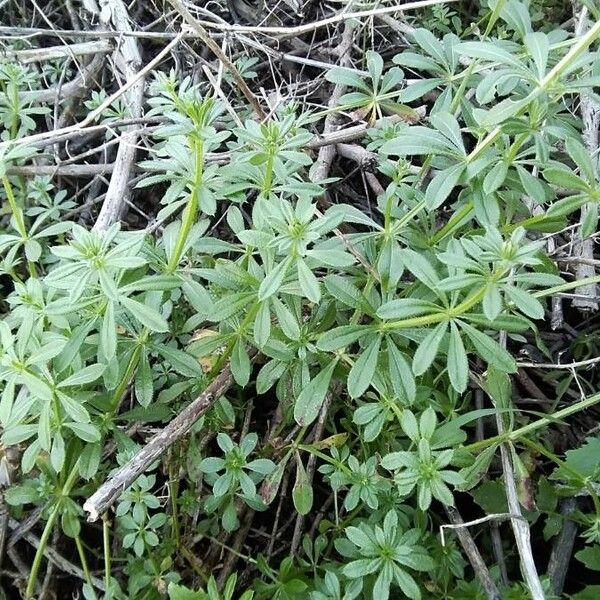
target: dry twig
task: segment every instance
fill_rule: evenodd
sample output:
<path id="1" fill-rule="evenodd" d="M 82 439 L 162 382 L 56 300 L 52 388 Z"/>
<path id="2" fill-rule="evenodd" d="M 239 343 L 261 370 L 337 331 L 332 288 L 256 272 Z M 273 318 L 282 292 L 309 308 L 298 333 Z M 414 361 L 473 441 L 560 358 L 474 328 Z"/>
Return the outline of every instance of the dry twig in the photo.
<path id="1" fill-rule="evenodd" d="M 88 521 L 96 521 L 120 496 L 162 453 L 185 435 L 199 418 L 228 390 L 232 383 L 232 377 L 228 365 L 213 381 L 207 388 L 164 428 L 152 437 L 148 443 L 127 463 L 105 482 L 84 504 L 83 508 L 89 514 Z"/>

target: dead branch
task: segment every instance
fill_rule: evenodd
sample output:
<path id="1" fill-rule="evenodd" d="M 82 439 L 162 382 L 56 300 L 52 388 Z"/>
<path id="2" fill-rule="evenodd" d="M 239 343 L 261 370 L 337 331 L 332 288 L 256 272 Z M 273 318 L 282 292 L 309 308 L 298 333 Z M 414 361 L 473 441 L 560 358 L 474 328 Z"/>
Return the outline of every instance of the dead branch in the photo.
<path id="1" fill-rule="evenodd" d="M 600 106 L 591 95 L 582 93 L 580 97 L 580 108 L 583 124 L 583 138 L 597 173 L 598 169 L 599 134 L 600 130 Z M 587 297 L 573 300 L 573 305 L 583 311 L 598 310 L 600 305 L 595 298 L 597 294 L 597 284 L 588 284 L 580 287 L 575 290 L 577 294 Z M 592 238 L 584 239 L 584 235 L 580 226 L 575 247 L 577 257 L 587 259 L 593 259 L 594 249 L 594 242 Z M 583 5 L 576 19 L 575 36 L 581 36 L 589 29 L 588 8 Z M 595 267 L 582 261 L 576 268 L 576 279 L 582 279 L 595 276 Z M 583 226 L 589 214 L 599 209 L 594 202 L 583 206 L 581 212 L 581 226 Z"/>
<path id="2" fill-rule="evenodd" d="M 12 51 L 8 51 L 0 52 L 0 56 L 7 59 L 17 61 L 24 64 L 54 60 L 72 56 L 101 55 L 110 52 L 113 48 L 112 40 L 106 39 L 101 40 L 49 47 Z"/>
<path id="3" fill-rule="evenodd" d="M 129 193 L 127 186 L 129 175 L 135 159 L 138 136 L 137 128 L 132 126 L 123 130 L 112 174 L 106 196 L 93 229 L 100 232 L 104 231 L 120 218 L 125 206 L 125 200 Z M 126 83 L 133 82 L 125 96 L 130 116 L 137 119 L 141 115 L 144 87 L 144 76 L 138 76 L 142 63 L 140 51 L 137 40 L 133 38 L 124 38 L 117 51 L 116 59 L 126 79 Z M 109 8 L 109 19 L 117 31 L 131 31 L 132 29 L 125 4 L 120 0 L 107 0 L 102 15 Z"/>
<path id="4" fill-rule="evenodd" d="M 317 158 L 311 169 L 310 176 L 311 181 L 315 182 L 319 182 L 327 178 L 336 150 L 335 145 L 328 145 L 320 148 Z M 353 43 L 354 35 L 354 25 L 348 22 L 345 27 L 339 47 L 340 66 L 348 66 L 350 63 L 350 51 Z M 338 112 L 332 111 L 326 116 L 323 128 L 323 135 L 329 134 L 336 129 L 339 119 Z M 336 84 L 331 94 L 328 104 L 329 109 L 333 109 L 338 106 L 340 98 L 345 92 L 346 87 L 340 84 Z"/>
<path id="5" fill-rule="evenodd" d="M 571 518 L 577 507 L 577 502 L 575 498 L 567 498 L 562 502 L 561 511 L 564 521 L 561 531 L 554 542 L 548 566 L 548 574 L 552 587 L 553 592 L 559 597 L 562 593 L 568 569 L 571 560 L 575 538 L 577 531 L 577 524 Z"/>
<path id="6" fill-rule="evenodd" d="M 50 546 L 49 545 L 44 548 L 44 556 L 61 571 L 84 581 L 86 580 L 84 571 L 69 561 Z M 35 548 L 39 547 L 40 542 L 39 538 L 32 533 L 28 532 L 22 536 L 29 544 Z M 103 581 L 96 577 L 92 576 L 91 579 L 94 587 L 104 592 L 106 588 Z M 10 518 L 8 525 L 11 530 L 15 530 L 19 528 L 19 522 L 14 519 Z"/>
<path id="7" fill-rule="evenodd" d="M 199 418 L 212 407 L 215 402 L 228 390 L 232 383 L 232 377 L 228 365 L 213 381 L 207 388 L 164 428 L 151 438 L 149 442 L 127 463 L 105 482 L 98 489 L 84 504 L 83 508 L 88 514 L 88 521 L 96 521 L 120 496 L 162 453 L 185 435 Z"/>
<path id="8" fill-rule="evenodd" d="M 446 505 L 445 509 L 463 549 L 489 600 L 501 600 L 501 595 L 496 585 L 492 579 L 488 569 L 479 551 L 458 510 L 454 507 Z"/>

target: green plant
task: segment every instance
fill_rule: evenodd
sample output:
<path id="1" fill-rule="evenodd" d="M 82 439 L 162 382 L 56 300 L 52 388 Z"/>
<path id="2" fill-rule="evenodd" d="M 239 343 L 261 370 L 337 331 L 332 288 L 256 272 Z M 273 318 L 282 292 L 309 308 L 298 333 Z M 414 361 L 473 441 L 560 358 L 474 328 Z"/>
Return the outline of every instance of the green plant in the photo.
<path id="1" fill-rule="evenodd" d="M 264 94 L 279 66 L 231 51 L 238 73 L 269 114 L 260 119 L 238 93 L 239 77 L 221 65 L 209 85 L 178 54 L 174 69 L 156 72 L 147 90 L 144 137 L 129 201 L 138 212 L 103 230 L 90 223 L 102 178 L 87 185 L 74 178 L 48 179 L 49 165 L 67 174 L 74 152 L 61 136 L 77 138 L 83 159 L 98 155 L 118 174 L 122 158 L 111 138 L 95 146 L 96 128 L 112 132 L 130 112 L 125 89 L 89 130 L 75 126 L 37 137 L 51 108 L 38 100 L 44 78 L 58 84 L 76 71 L 65 62 L 36 70 L 4 59 L 0 67 L 1 286 L 0 353 L 0 419 L 2 445 L 21 455 L 14 475 L 1 456 L 2 479 L 13 483 L 2 495 L 14 517 L 39 533 L 24 596 L 34 598 L 50 545 L 80 568 L 75 586 L 88 598 L 242 600 L 343 600 L 381 598 L 481 598 L 483 594 L 520 599 L 539 587 L 549 599 L 557 582 L 533 573 L 520 544 L 499 543 L 494 527 L 475 528 L 500 514 L 527 528 L 536 557 L 557 539 L 565 521 L 561 499 L 586 495 L 573 515 L 582 546 L 573 557 L 589 571 L 599 570 L 600 521 L 598 439 L 592 411 L 599 401 L 596 359 L 599 348 L 596 318 L 565 309 L 560 336 L 546 325 L 557 304 L 586 296 L 600 276 L 574 277 L 570 264 L 598 265 L 595 256 L 567 256 L 569 249 L 597 238 L 600 189 L 596 158 L 585 144 L 588 132 L 578 114 L 580 100 L 597 101 L 599 22 L 576 37 L 553 25 L 539 31 L 540 5 L 510 0 L 493 2 L 476 14 L 461 6 L 437 6 L 406 35 L 410 44 L 392 57 L 376 27 L 361 40 L 371 48 L 358 56 L 357 20 L 340 28 L 357 37 L 347 52 L 367 69 L 333 67 L 325 76 L 342 98 L 321 112 L 323 101 L 302 78 Z M 471 570 L 463 553 L 464 538 L 443 527 L 460 513 L 474 518 L 466 529 L 489 568 Z M 101 528 L 86 523 L 82 504 L 129 471 L 135 475 L 109 494 Z M 91 90 L 83 109 L 94 110 L 116 91 L 109 79 L 105 89 Z M 219 39 L 226 56 L 240 40 L 257 45 L 240 29 Z M 77 102 L 54 105 L 54 120 L 85 114 Z M 127 40 L 164 39 L 170 33 L 138 30 Z M 552 435 L 562 420 L 572 425 L 568 441 Z M 209 36 L 224 24 L 209 19 L 203 22 Z M 369 158 L 357 169 L 345 155 Z M 326 55 L 320 34 L 310 41 Z M 199 44 L 189 31 L 184 43 Z M 140 15 L 157 9 L 139 5 Z M 324 62 L 309 59 L 307 70 Z"/>

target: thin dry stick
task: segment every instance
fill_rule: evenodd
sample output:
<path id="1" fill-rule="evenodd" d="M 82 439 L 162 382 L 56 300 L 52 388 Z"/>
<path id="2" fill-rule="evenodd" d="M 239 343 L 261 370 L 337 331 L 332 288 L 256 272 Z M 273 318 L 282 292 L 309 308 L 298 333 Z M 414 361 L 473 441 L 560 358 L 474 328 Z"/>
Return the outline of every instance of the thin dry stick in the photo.
<path id="1" fill-rule="evenodd" d="M 113 47 L 112 41 L 108 39 L 102 39 L 102 40 L 78 43 L 66 45 L 21 50 L 9 52 L 1 52 L 0 56 L 24 64 L 47 61 L 68 57 L 103 54 L 110 52 Z"/>
<path id="2" fill-rule="evenodd" d="M 138 132 L 134 125 L 123 130 L 108 189 L 93 230 L 101 232 L 105 231 L 120 218 L 125 206 L 125 201 L 129 193 L 128 184 L 129 175 L 135 161 Z M 126 95 L 129 112 L 133 118 L 141 117 L 144 87 L 144 78 L 138 76 L 142 61 L 138 41 L 134 38 L 124 38 L 118 49 L 118 56 L 127 82 L 135 81 Z M 108 0 L 108 6 L 110 10 L 110 18 L 117 31 L 132 31 L 127 10 L 122 0 Z"/>
<path id="3" fill-rule="evenodd" d="M 580 107 L 583 124 L 583 138 L 596 171 L 598 170 L 598 162 L 600 119 L 600 106 L 590 95 L 582 93 L 580 97 Z M 594 249 L 594 242 L 592 238 L 583 239 L 583 224 L 592 211 L 599 210 L 594 202 L 583 206 L 581 212 L 581 226 L 577 236 L 577 241 L 575 248 L 578 257 L 586 259 L 593 259 Z M 573 300 L 573 305 L 584 311 L 598 310 L 599 304 L 596 298 L 597 284 L 587 284 L 576 289 L 577 294 L 585 297 L 581 299 L 577 298 Z M 581 36 L 589 29 L 588 8 L 583 6 L 577 18 L 575 33 L 577 37 Z M 577 279 L 583 279 L 595 275 L 595 267 L 582 261 L 577 267 L 576 272 Z"/>
<path id="4" fill-rule="evenodd" d="M 524 518 L 520 515 L 515 515 L 508 513 L 494 513 L 480 518 L 475 519 L 465 522 L 461 520 L 461 523 L 445 524 L 440 526 L 440 537 L 442 546 L 446 546 L 445 535 L 445 529 L 452 529 L 454 530 L 473 526 L 491 521 L 498 522 L 514 518 Z"/>
<path id="5" fill-rule="evenodd" d="M 577 507 L 577 502 L 575 498 L 566 498 L 561 505 L 561 514 L 564 518 L 564 522 L 560 533 L 555 540 L 553 546 L 548 566 L 548 576 L 550 580 L 553 592 L 559 597 L 562 593 L 568 568 L 571 561 L 574 542 L 577 531 L 577 524 L 571 518 Z"/>
<path id="6" fill-rule="evenodd" d="M 181 15 L 185 21 L 223 64 L 233 77 L 237 85 L 253 108 L 257 116 L 262 120 L 266 120 L 266 115 L 256 97 L 250 89 L 238 70 L 228 57 L 223 52 L 219 46 L 210 36 L 199 21 L 194 17 L 180 0 L 167 0 Z"/>
<path id="7" fill-rule="evenodd" d="M 104 483 L 84 504 L 83 509 L 88 512 L 88 521 L 96 521 L 120 496 L 161 454 L 185 435 L 199 418 L 228 390 L 232 383 L 232 378 L 229 366 L 226 366 L 207 388 L 164 428 L 152 437 L 149 441 L 135 456 Z"/>
<path id="8" fill-rule="evenodd" d="M 217 580 L 218 589 L 223 589 L 228 578 L 240 556 L 240 551 L 251 527 L 255 515 L 255 511 L 251 509 L 248 509 L 241 525 L 236 534 L 232 544 L 228 551 L 227 556 Z"/>
<path id="9" fill-rule="evenodd" d="M 492 579 L 488 569 L 479 551 L 458 510 L 451 506 L 446 506 L 445 510 L 455 529 L 459 541 L 465 552 L 473 569 L 483 588 L 486 595 L 489 600 L 501 600 L 501 595 L 496 585 Z"/>
<path id="10" fill-rule="evenodd" d="M 312 32 L 320 28 L 351 20 L 359 20 L 382 15 L 408 11 L 440 4 L 452 3 L 458 0 L 421 0 L 415 2 L 411 2 L 361 11 L 351 12 L 341 12 L 333 16 L 317 21 L 294 27 L 262 26 L 255 26 L 233 25 L 200 20 L 199 23 L 205 27 L 225 32 L 246 33 L 254 33 L 268 35 L 284 35 L 288 38 Z"/>
<path id="11" fill-rule="evenodd" d="M 565 370 L 590 366 L 600 362 L 600 356 L 585 360 L 565 364 L 557 363 L 544 363 L 522 362 L 516 362 L 519 367 L 537 368 L 550 369 L 567 369 Z"/>
<path id="12" fill-rule="evenodd" d="M 72 135 L 81 135 L 84 128 L 89 125 L 120 97 L 142 79 L 160 63 L 167 54 L 179 43 L 183 36 L 181 32 L 177 37 L 173 40 L 160 52 L 143 68 L 138 72 L 136 78 L 128 81 L 118 90 L 112 94 L 94 110 L 89 113 L 84 119 L 77 123 L 70 126 L 55 130 L 44 132 L 23 137 L 17 140 L 9 140 L 0 142 L 0 150 L 13 145 L 30 145 L 39 146 L 40 142 L 53 143 L 59 140 Z M 93 128 L 103 129 L 109 128 L 115 124 L 108 123 L 89 128 L 90 132 Z"/>
<path id="13" fill-rule="evenodd" d="M 313 441 L 320 441 L 324 430 L 327 417 L 333 398 L 333 394 L 329 393 L 326 397 L 319 414 L 317 422 L 314 429 Z M 299 547 L 304 527 L 305 515 L 298 514 L 295 524 L 290 551 L 290 555 L 294 557 Z M 310 454 L 307 464 L 307 477 L 310 486 L 312 484 L 316 467 L 316 454 Z"/>
<path id="14" fill-rule="evenodd" d="M 58 99 L 80 95 L 90 87 L 90 83 L 103 66 L 105 62 L 105 56 L 102 54 L 97 54 L 88 65 L 82 67 L 76 77 L 67 83 L 41 90 L 27 91 L 19 92 L 19 100 L 25 103 L 34 102 L 38 103 L 49 102 L 54 102 Z"/>
<path id="15" fill-rule="evenodd" d="M 533 600 L 546 600 L 534 560 L 531 546 L 529 525 L 522 517 L 511 459 L 509 455 L 506 443 L 500 445 L 501 461 L 504 478 L 504 483 L 509 512 L 521 518 L 511 518 L 511 523 L 521 564 L 523 574 Z M 502 414 L 496 413 L 496 419 L 498 435 L 502 436 L 505 432 Z M 503 346 L 506 347 L 506 333 L 502 331 L 500 340 Z M 493 397 L 491 401 L 495 404 Z"/>
<path id="16" fill-rule="evenodd" d="M 70 562 L 50 546 L 46 546 L 44 553 L 45 558 L 56 566 L 61 571 L 75 577 L 85 581 L 86 577 L 83 570 Z M 39 547 L 40 541 L 38 537 L 28 531 L 21 537 L 35 548 Z M 91 579 L 93 585 L 98 589 L 104 591 L 106 588 L 103 581 L 96 577 L 92 576 Z M 19 529 L 19 522 L 11 518 L 9 521 L 9 529 L 14 530 Z"/>
<path id="17" fill-rule="evenodd" d="M 109 174 L 113 172 L 115 167 L 115 163 L 109 163 L 107 164 L 60 165 L 45 165 L 23 166 L 15 166 L 7 168 L 7 175 L 13 175 L 27 177 L 48 176 L 52 177 L 56 176 L 77 177 L 89 177 L 104 174 Z"/>
<path id="18" fill-rule="evenodd" d="M 327 145 L 320 149 L 316 160 L 310 171 L 310 180 L 317 183 L 327 178 L 334 158 L 336 153 L 336 148 L 332 145 Z M 352 47 L 354 36 L 354 27 L 352 23 L 346 23 L 339 46 L 340 66 L 350 66 L 350 51 Z M 326 116 L 323 127 L 323 135 L 327 135 L 336 129 L 339 119 L 337 112 L 332 111 Z M 337 107 L 340 99 L 345 92 L 346 88 L 343 84 L 336 84 L 333 90 L 328 103 L 328 108 L 333 109 Z"/>
<path id="19" fill-rule="evenodd" d="M 497 521 L 490 524 L 490 534 L 493 554 L 499 570 L 500 581 L 503 585 L 508 586 L 509 582 L 505 556 L 503 550 L 502 539 Z M 479 387 L 475 389 L 475 408 L 478 410 L 484 408 L 484 391 Z M 485 434 L 483 418 L 478 418 L 476 422 L 476 439 L 479 441 L 484 440 Z M 481 369 L 482 361 L 478 359 L 477 366 Z M 488 474 L 486 473 L 482 479 L 488 480 Z"/>

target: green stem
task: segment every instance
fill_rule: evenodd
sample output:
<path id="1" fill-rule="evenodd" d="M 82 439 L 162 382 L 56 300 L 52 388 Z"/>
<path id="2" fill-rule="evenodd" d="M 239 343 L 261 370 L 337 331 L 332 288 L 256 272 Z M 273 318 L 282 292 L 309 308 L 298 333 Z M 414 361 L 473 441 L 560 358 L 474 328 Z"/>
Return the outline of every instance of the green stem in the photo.
<path id="1" fill-rule="evenodd" d="M 25 596 L 26 600 L 31 600 L 33 597 L 38 574 L 46 547 L 62 505 L 62 498 L 68 496 L 77 478 L 77 472 L 78 462 L 76 462 L 69 475 L 62 489 L 54 507 L 49 517 L 41 536 L 39 544 L 34 557 L 28 582 Z"/>
<path id="2" fill-rule="evenodd" d="M 196 220 L 198 209 L 198 195 L 202 180 L 204 160 L 203 143 L 200 139 L 195 145 L 196 154 L 195 175 L 194 185 L 187 204 L 182 215 L 182 222 L 174 249 L 167 266 L 167 272 L 172 273 L 176 270 L 184 250 L 188 236 Z"/>
<path id="3" fill-rule="evenodd" d="M 168 485 L 172 515 L 172 537 L 179 546 L 180 538 L 180 528 L 178 506 L 178 478 L 177 476 L 179 469 L 177 462 L 177 458 L 174 452 L 170 452 L 169 469 L 169 478 Z"/>
<path id="4" fill-rule="evenodd" d="M 12 213 L 15 221 L 16 228 L 24 243 L 28 238 L 27 232 L 22 209 L 18 205 L 14 193 L 13 188 L 8 178 L 5 174 L 2 178 L 2 182 L 8 201 Z M 35 268 L 35 264 L 28 260 L 27 263 L 29 273 L 32 278 L 37 278 L 37 272 Z"/>
<path id="5" fill-rule="evenodd" d="M 445 320 L 450 320 L 461 316 L 483 300 L 488 285 L 486 285 L 459 304 L 450 310 L 396 321 L 383 322 L 379 324 L 379 330 L 383 332 L 389 330 L 412 328 L 441 322 Z M 490 280 L 497 281 L 507 273 L 504 269 L 493 273 Z"/>
<path id="6" fill-rule="evenodd" d="M 310 445 L 300 444 L 296 445 L 297 449 L 307 452 L 314 455 L 319 458 L 344 472 L 347 476 L 352 476 L 352 472 L 346 465 L 327 455 Z"/>
<path id="7" fill-rule="evenodd" d="M 17 203 L 12 186 L 8 178 L 5 174 L 2 178 L 2 182 L 10 208 L 15 220 L 17 230 L 20 236 L 25 240 L 27 237 L 26 228 L 22 211 Z"/>
<path id="8" fill-rule="evenodd" d="M 21 110 L 21 105 L 19 101 L 19 87 L 14 80 L 12 81 L 9 87 L 11 88 L 12 96 L 12 101 L 13 117 L 11 125 L 10 136 L 12 140 L 16 139 L 19 131 L 20 118 Z"/>
<path id="9" fill-rule="evenodd" d="M 103 542 L 104 564 L 104 578 L 107 591 L 109 590 L 111 583 L 111 559 L 110 536 L 110 525 L 108 515 L 109 514 L 105 513 L 102 515 L 103 523 Z"/>
<path id="10" fill-rule="evenodd" d="M 548 458 L 567 473 L 568 473 L 583 487 L 587 490 L 593 501 L 596 513 L 600 516 L 600 501 L 593 485 L 583 476 L 576 470 L 569 466 L 569 464 L 561 459 L 552 452 L 548 450 L 542 445 L 532 440 L 526 438 L 522 438 L 521 442 L 536 452 Z"/>
<path id="11" fill-rule="evenodd" d="M 85 555 L 84 549 L 79 536 L 75 536 L 75 541 L 86 582 L 90 588 L 93 595 L 93 598 L 98 599 L 94 589 L 89 569 Z"/>
<path id="12" fill-rule="evenodd" d="M 581 286 L 597 283 L 600 283 L 600 276 L 591 276 L 562 284 L 536 292 L 532 294 L 534 297 L 539 298 L 550 296 L 554 294 L 575 289 Z"/>
<path id="13" fill-rule="evenodd" d="M 437 244 L 456 228 L 460 225 L 463 220 L 473 211 L 474 205 L 473 201 L 470 201 L 457 211 L 453 215 L 448 221 L 432 238 L 430 242 L 432 246 Z"/>
<path id="14" fill-rule="evenodd" d="M 464 448 L 470 451 L 477 451 L 488 447 L 492 445 L 510 441 L 514 442 L 522 437 L 552 424 L 580 411 L 585 410 L 600 402 L 600 392 L 577 403 L 571 405 L 548 416 L 509 432 L 469 444 Z"/>
<path id="15" fill-rule="evenodd" d="M 547 74 L 539 83 L 537 87 L 529 94 L 523 106 L 514 116 L 518 116 L 522 114 L 530 103 L 547 90 L 548 87 L 556 81 L 579 56 L 600 34 L 600 20 L 583 36 L 579 38 L 569 51 Z M 483 138 L 466 158 L 467 163 L 472 162 L 500 136 L 502 132 L 502 124 L 499 124 Z"/>
<path id="16" fill-rule="evenodd" d="M 267 199 L 271 191 L 273 175 L 273 164 L 274 158 L 270 153 L 268 160 L 267 158 L 266 166 L 264 182 L 263 187 L 263 196 Z"/>
<path id="17" fill-rule="evenodd" d="M 126 370 L 122 378 L 120 383 L 113 393 L 110 404 L 112 413 L 115 413 L 117 410 L 134 373 L 139 361 L 142 346 L 141 344 L 137 344 L 130 359 Z"/>

